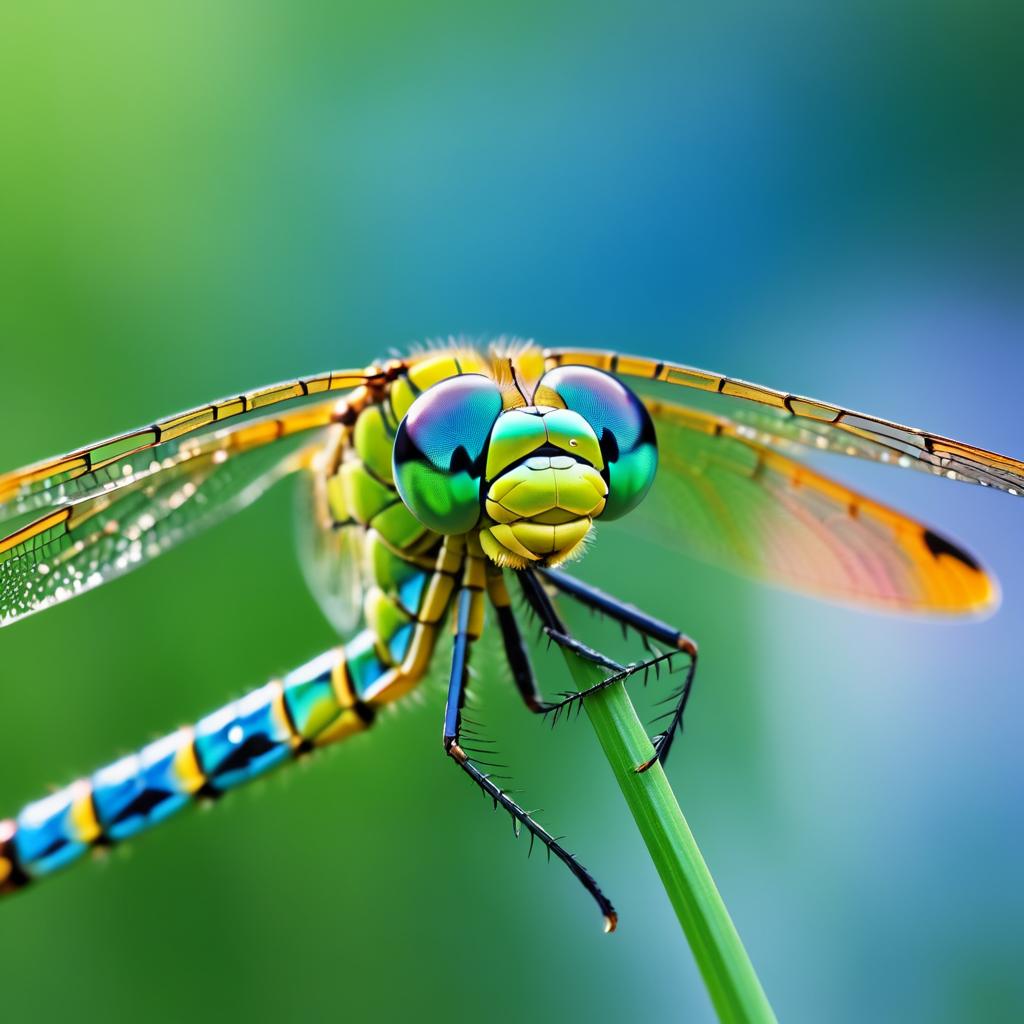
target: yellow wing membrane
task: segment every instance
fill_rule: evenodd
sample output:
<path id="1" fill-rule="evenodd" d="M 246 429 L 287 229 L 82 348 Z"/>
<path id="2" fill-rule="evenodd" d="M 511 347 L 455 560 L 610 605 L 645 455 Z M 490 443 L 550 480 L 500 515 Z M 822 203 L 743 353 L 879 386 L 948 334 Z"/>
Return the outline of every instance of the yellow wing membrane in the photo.
<path id="1" fill-rule="evenodd" d="M 342 370 L 293 380 L 246 392 L 197 407 L 132 431 L 0 476 L 0 521 L 132 482 L 151 465 L 152 449 L 171 444 L 178 446 L 191 435 L 213 428 L 227 420 L 278 405 L 325 393 L 384 383 L 389 378 L 389 369 L 372 367 L 366 370 Z M 298 429 L 304 429 L 298 421 L 288 420 Z"/>
<path id="2" fill-rule="evenodd" d="M 97 489 L 46 512 L 0 539 L 0 626 L 74 597 L 133 569 L 251 503 L 278 479 L 307 465 L 332 416 L 334 401 L 275 418 L 261 420 L 191 440 L 169 455 L 161 445 L 162 459 L 119 479 L 116 485 Z"/>
<path id="3" fill-rule="evenodd" d="M 623 377 L 688 388 L 695 398 L 702 393 L 709 396 L 708 411 L 727 415 L 753 439 L 790 452 L 806 449 L 834 452 L 907 468 L 916 468 L 942 477 L 992 487 L 1014 495 L 1024 494 L 1024 463 L 955 440 L 820 401 L 794 395 L 679 364 L 597 350 L 569 349 L 546 349 L 546 365 L 588 365 Z"/>
<path id="4" fill-rule="evenodd" d="M 905 515 L 857 493 L 746 435 L 743 427 L 725 419 L 664 402 L 647 399 L 658 432 L 661 466 L 652 492 L 634 515 L 638 525 L 655 520 L 657 535 L 665 544 L 742 574 L 819 597 L 890 611 L 959 614 L 983 611 L 997 600 L 995 582 L 964 549 Z"/>

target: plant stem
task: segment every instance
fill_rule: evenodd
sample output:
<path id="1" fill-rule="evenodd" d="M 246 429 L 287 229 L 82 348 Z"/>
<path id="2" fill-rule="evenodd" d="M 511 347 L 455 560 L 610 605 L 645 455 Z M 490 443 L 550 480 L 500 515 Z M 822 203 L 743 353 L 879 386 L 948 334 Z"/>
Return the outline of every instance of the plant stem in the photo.
<path id="1" fill-rule="evenodd" d="M 677 914 L 720 1020 L 747 1024 L 777 1021 L 754 969 L 660 764 L 639 775 L 633 769 L 652 756 L 652 746 L 622 683 L 617 683 L 586 699 L 585 709 Z M 567 663 L 579 690 L 603 679 L 602 668 L 563 648 Z"/>

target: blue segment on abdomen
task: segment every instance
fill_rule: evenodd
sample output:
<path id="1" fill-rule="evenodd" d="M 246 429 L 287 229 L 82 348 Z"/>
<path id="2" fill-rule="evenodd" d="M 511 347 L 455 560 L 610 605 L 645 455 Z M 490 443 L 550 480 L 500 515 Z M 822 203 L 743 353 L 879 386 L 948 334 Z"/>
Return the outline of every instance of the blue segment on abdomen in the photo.
<path id="1" fill-rule="evenodd" d="M 49 873 L 77 858 L 87 849 L 88 844 L 76 838 L 70 812 L 74 796 L 70 787 L 25 807 L 17 817 L 17 829 L 14 842 L 19 863 L 29 876 Z"/>
<path id="2" fill-rule="evenodd" d="M 363 631 L 345 646 L 346 667 L 354 691 L 359 698 L 363 697 L 368 689 L 388 671 L 376 654 L 374 635 L 368 631 Z"/>
<path id="3" fill-rule="evenodd" d="M 146 828 L 163 820 L 187 803 L 192 797 L 191 792 L 184 788 L 174 768 L 175 759 L 183 744 L 190 741 L 186 730 L 165 737 L 145 747 L 139 754 L 126 757 L 96 772 L 91 779 L 93 790 L 93 804 L 104 832 L 110 839 L 119 840 L 129 838 Z"/>
<path id="4" fill-rule="evenodd" d="M 288 757 L 291 751 L 287 729 L 275 716 L 273 706 L 278 690 L 276 684 L 270 684 L 201 720 L 196 726 L 194 745 L 199 765 L 208 781 L 218 790 L 231 788 L 267 770 Z"/>
<path id="5" fill-rule="evenodd" d="M 414 613 L 418 612 L 425 585 L 429 577 L 427 573 L 418 570 L 416 574 L 405 580 L 399 585 L 398 592 L 399 599 L 405 608 Z"/>
<path id="6" fill-rule="evenodd" d="M 329 651 L 285 676 L 283 687 L 287 709 L 297 733 L 306 739 L 311 739 L 329 725 L 341 711 L 333 687 L 332 676 L 339 659 L 337 652 Z"/>
<path id="7" fill-rule="evenodd" d="M 105 833 L 112 839 L 123 839 L 135 834 L 147 824 L 146 802 L 147 793 L 159 803 L 164 795 L 158 790 L 148 790 L 141 776 L 141 767 L 138 755 L 131 755 L 96 772 L 92 778 L 94 807 Z"/>
<path id="8" fill-rule="evenodd" d="M 388 650 L 392 660 L 396 664 L 401 663 L 405 657 L 412 639 L 415 627 L 413 623 L 410 623 L 397 629 L 388 644 Z"/>
<path id="9" fill-rule="evenodd" d="M 155 785 L 147 778 L 140 756 L 133 755 L 100 769 L 92 777 L 92 803 L 105 835 L 113 839 L 127 839 L 140 831 L 148 824 L 154 823 L 178 808 L 188 799 L 187 795 L 177 795 L 167 790 L 166 785 L 159 782 Z"/>
<path id="10" fill-rule="evenodd" d="M 194 796 L 191 791 L 183 787 L 182 782 L 174 767 L 175 759 L 183 741 L 183 733 L 179 732 L 160 739 L 144 748 L 139 754 L 140 782 L 143 792 L 142 803 L 147 805 L 144 813 L 146 825 L 158 823 L 185 805 Z"/>

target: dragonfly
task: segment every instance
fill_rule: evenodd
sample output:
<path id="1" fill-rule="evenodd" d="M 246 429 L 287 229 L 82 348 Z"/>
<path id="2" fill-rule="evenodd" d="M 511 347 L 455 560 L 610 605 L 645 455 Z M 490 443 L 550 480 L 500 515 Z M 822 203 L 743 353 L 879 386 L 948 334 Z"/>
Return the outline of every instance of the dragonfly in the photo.
<path id="1" fill-rule="evenodd" d="M 929 527 L 822 474 L 807 456 L 831 452 L 1017 494 L 1024 492 L 1024 463 L 929 432 L 677 363 L 605 351 L 501 341 L 475 347 L 453 340 L 361 369 L 329 372 L 227 397 L 0 477 L 0 625 L 7 625 L 113 580 L 239 511 L 284 477 L 300 477 L 308 581 L 341 642 L 304 665 L 0 821 L 0 893 L 10 894 L 55 872 L 95 847 L 124 842 L 200 798 L 213 798 L 319 748 L 369 730 L 380 711 L 420 685 L 439 655 L 439 638 L 451 632 L 441 750 L 489 799 L 566 867 L 595 901 L 610 932 L 617 912 L 590 872 L 506 790 L 487 764 L 487 741 L 464 713 L 473 647 L 488 627 L 499 640 L 512 680 L 528 711 L 557 718 L 605 686 L 658 673 L 669 709 L 640 773 L 665 762 L 683 725 L 698 662 L 698 644 L 685 633 L 569 573 L 598 529 L 617 519 L 663 545 L 749 577 L 829 600 L 896 613 L 973 615 L 995 607 L 997 582 L 964 547 Z M 534 671 L 521 623 L 529 614 L 550 641 L 602 666 L 601 682 L 546 697 Z M 602 614 L 643 639 L 643 657 L 622 665 L 572 633 L 561 613 L 569 602 Z"/>

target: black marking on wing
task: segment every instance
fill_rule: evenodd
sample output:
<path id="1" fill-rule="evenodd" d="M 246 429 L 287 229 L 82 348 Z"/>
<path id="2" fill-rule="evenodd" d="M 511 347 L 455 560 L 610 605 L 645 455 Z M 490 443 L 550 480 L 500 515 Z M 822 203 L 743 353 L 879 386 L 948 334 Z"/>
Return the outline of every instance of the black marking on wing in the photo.
<path id="1" fill-rule="evenodd" d="M 982 571 L 978 562 L 969 554 L 946 539 L 929 530 L 925 530 L 923 537 L 926 546 L 933 556 L 937 558 L 941 555 L 947 555 L 964 564 L 976 571 Z"/>

